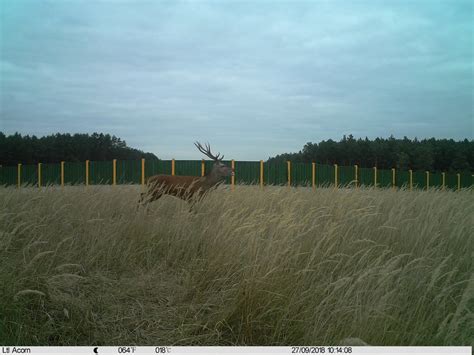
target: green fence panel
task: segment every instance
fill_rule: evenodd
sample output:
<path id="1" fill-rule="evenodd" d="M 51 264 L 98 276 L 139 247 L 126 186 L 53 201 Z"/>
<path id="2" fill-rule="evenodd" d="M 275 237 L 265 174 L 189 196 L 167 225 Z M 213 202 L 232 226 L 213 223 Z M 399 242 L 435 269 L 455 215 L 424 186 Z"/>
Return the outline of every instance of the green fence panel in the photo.
<path id="1" fill-rule="evenodd" d="M 117 162 L 117 184 L 141 184 L 141 161 L 131 160 L 122 160 Z"/>
<path id="2" fill-rule="evenodd" d="M 311 186 L 312 182 L 312 167 L 311 163 L 291 163 L 291 186 Z"/>
<path id="3" fill-rule="evenodd" d="M 170 161 L 166 161 L 162 160 L 153 159 L 151 160 L 146 160 L 145 163 L 145 178 L 147 179 L 152 176 L 162 174 L 171 174 L 171 159 Z"/>
<path id="4" fill-rule="evenodd" d="M 255 184 L 259 183 L 260 173 L 260 162 L 244 161 L 235 161 L 235 184 Z"/>
<path id="5" fill-rule="evenodd" d="M 158 170 L 158 174 L 171 175 L 172 173 L 172 160 L 161 160 L 157 162 Z"/>
<path id="6" fill-rule="evenodd" d="M 453 189 L 457 189 L 457 177 L 456 173 L 446 173 L 445 179 L 446 181 L 446 188 Z"/>
<path id="7" fill-rule="evenodd" d="M 473 185 L 474 175 L 468 172 L 464 172 L 462 173 L 461 174 L 461 188 L 467 188 Z"/>
<path id="8" fill-rule="evenodd" d="M 360 176 L 359 180 L 359 184 L 362 186 L 373 186 L 374 184 L 374 169 L 372 168 L 359 168 L 359 176 Z"/>
<path id="9" fill-rule="evenodd" d="M 387 188 L 392 187 L 392 171 L 390 170 L 382 169 L 378 169 L 377 172 L 377 186 L 383 188 Z"/>
<path id="10" fill-rule="evenodd" d="M 325 186 L 334 185 L 335 171 L 334 166 L 328 165 L 324 165 L 316 164 L 316 185 L 319 186 Z"/>
<path id="11" fill-rule="evenodd" d="M 158 169 L 157 174 L 171 175 L 172 173 L 172 160 L 160 160 L 156 163 Z"/>
<path id="12" fill-rule="evenodd" d="M 264 178 L 265 184 L 270 185 L 283 185 L 287 184 L 287 163 L 264 163 Z"/>
<path id="13" fill-rule="evenodd" d="M 235 183 L 260 184 L 260 161 L 235 161 Z M 117 183 L 124 184 L 141 184 L 141 160 L 136 161 L 117 161 Z M 113 161 L 90 161 L 89 166 L 89 184 L 111 184 L 113 177 Z M 264 181 L 266 185 L 286 185 L 288 180 L 287 171 L 287 161 L 277 163 L 264 163 Z M 291 163 L 291 181 L 293 186 L 312 185 L 312 163 Z M 64 167 L 65 184 L 85 184 L 85 162 L 65 162 Z M 201 160 L 175 160 L 175 175 L 180 176 L 201 176 Z M 172 160 L 146 160 L 145 165 L 145 178 L 159 174 L 171 175 L 172 169 Z M 42 185 L 60 185 L 61 164 L 46 164 L 41 165 Z M 335 181 L 335 170 L 333 165 L 325 165 L 315 164 L 316 178 L 316 186 L 324 186 L 333 185 Z M 21 166 L 21 182 L 26 185 L 37 186 L 38 182 L 38 164 L 31 164 Z M 338 166 L 338 185 L 343 186 L 354 186 L 355 178 L 355 166 Z M 17 166 L 0 167 L 0 185 L 17 185 Z M 374 168 L 358 168 L 358 175 L 359 185 L 374 186 Z M 387 188 L 392 187 L 392 170 L 378 169 L 377 174 L 377 186 Z M 397 169 L 395 177 L 396 186 L 410 188 L 410 176 L 408 171 Z M 413 188 L 426 189 L 427 181 L 426 171 L 413 171 Z M 445 187 L 456 190 L 458 186 L 458 176 L 456 172 L 445 173 Z M 471 187 L 474 183 L 474 177 L 471 172 L 463 172 L 459 174 L 461 188 Z M 429 173 L 429 186 L 435 188 L 442 188 L 442 173 Z M 205 160 L 205 174 L 209 173 L 213 169 L 214 162 L 210 160 Z M 232 181 L 230 176 L 224 180 L 228 185 Z M 222 162 L 230 167 L 232 162 L 228 160 Z"/>
<path id="14" fill-rule="evenodd" d="M 175 163 L 175 175 L 186 176 L 201 176 L 201 161 L 191 160 L 176 160 Z"/>
<path id="15" fill-rule="evenodd" d="M 442 187 L 442 174 L 440 173 L 430 173 L 429 180 L 429 184 L 430 188 L 438 188 L 438 189 Z"/>
<path id="16" fill-rule="evenodd" d="M 89 164 L 89 184 L 112 184 L 113 180 L 113 161 L 91 161 Z"/>
<path id="17" fill-rule="evenodd" d="M 13 185 L 17 185 L 17 175 L 18 167 L 16 166 L 4 166 L 0 167 L 0 185 L 4 185 L 8 186 Z"/>
<path id="18" fill-rule="evenodd" d="M 38 182 L 37 166 L 36 164 L 34 165 L 23 165 L 22 168 L 21 179 L 22 185 L 33 186 L 37 186 Z"/>
<path id="19" fill-rule="evenodd" d="M 64 167 L 64 176 L 65 184 L 73 185 L 84 184 L 85 184 L 85 177 L 86 173 L 85 168 L 85 162 L 65 162 Z"/>
<path id="20" fill-rule="evenodd" d="M 338 181 L 340 186 L 349 187 L 354 187 L 355 185 L 355 167 L 351 166 L 338 166 Z"/>
<path id="21" fill-rule="evenodd" d="M 413 171 L 413 187 L 416 188 L 421 189 L 425 189 L 426 187 L 426 173 L 422 171 Z"/>
<path id="22" fill-rule="evenodd" d="M 400 188 L 409 188 L 409 173 L 408 171 L 400 170 L 396 170 L 396 186 Z"/>
<path id="23" fill-rule="evenodd" d="M 46 163 L 41 165 L 41 185 L 43 186 L 54 185 L 59 185 L 60 183 L 60 173 L 61 175 L 60 169 L 60 164 L 54 164 Z"/>

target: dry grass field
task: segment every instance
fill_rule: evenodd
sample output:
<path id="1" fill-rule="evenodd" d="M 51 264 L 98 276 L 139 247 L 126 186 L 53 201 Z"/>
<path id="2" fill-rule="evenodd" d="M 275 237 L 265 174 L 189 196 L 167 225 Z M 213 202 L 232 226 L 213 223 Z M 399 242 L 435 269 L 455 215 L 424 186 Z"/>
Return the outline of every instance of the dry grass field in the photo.
<path id="1" fill-rule="evenodd" d="M 344 338 L 357 337 L 372 345 L 473 345 L 474 321 L 474 191 L 404 191 L 365 189 L 264 188 L 239 186 L 232 193 L 227 187 L 212 192 L 190 212 L 186 202 L 170 197 L 152 203 L 148 209 L 137 209 L 139 186 L 90 186 L 86 187 L 0 189 L 0 344 L 5 345 L 299 345 L 336 345 Z"/>

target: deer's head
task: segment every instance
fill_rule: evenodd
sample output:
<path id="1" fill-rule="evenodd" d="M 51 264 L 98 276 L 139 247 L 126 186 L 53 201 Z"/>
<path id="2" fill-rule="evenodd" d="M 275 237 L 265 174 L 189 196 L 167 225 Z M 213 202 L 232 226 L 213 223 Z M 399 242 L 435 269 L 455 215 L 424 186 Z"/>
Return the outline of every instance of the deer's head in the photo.
<path id="1" fill-rule="evenodd" d="M 220 152 L 216 155 L 211 154 L 210 145 L 206 142 L 205 148 L 198 142 L 194 142 L 195 145 L 199 151 L 214 161 L 213 167 L 209 175 L 211 177 L 217 180 L 221 180 L 226 177 L 234 175 L 234 169 L 233 169 L 222 162 L 224 155 L 220 156 Z"/>

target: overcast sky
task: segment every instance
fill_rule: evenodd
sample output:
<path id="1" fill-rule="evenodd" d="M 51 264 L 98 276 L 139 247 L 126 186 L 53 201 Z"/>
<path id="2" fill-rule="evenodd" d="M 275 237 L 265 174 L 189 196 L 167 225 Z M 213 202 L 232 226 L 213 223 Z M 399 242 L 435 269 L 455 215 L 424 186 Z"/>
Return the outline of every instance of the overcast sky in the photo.
<path id="1" fill-rule="evenodd" d="M 248 1 L 244 2 L 176 1 L 41 1 L 1 0 L 0 130 L 7 134 L 17 132 L 41 136 L 58 132 L 82 133 L 103 132 L 122 137 L 130 146 L 157 154 L 161 158 L 194 159 L 202 157 L 193 146 L 194 140 L 209 141 L 214 149 L 233 159 L 259 160 L 280 153 L 300 150 L 306 142 L 332 138 L 338 140 L 345 134 L 368 138 L 395 136 L 473 139 L 473 1 L 450 0 L 346 1 Z"/>

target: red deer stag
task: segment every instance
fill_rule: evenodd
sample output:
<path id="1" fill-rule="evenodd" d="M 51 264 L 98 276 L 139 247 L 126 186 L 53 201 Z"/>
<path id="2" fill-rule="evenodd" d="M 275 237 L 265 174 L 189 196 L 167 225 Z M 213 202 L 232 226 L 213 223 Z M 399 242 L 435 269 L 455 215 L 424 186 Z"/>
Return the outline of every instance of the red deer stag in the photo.
<path id="1" fill-rule="evenodd" d="M 199 142 L 194 142 L 195 145 L 199 151 L 214 161 L 213 169 L 206 175 L 202 177 L 192 176 L 182 176 L 160 175 L 151 176 L 147 182 L 147 191 L 141 194 L 140 204 L 145 204 L 156 200 L 165 195 L 172 195 L 189 202 L 194 195 L 199 198 L 208 190 L 218 185 L 228 176 L 234 175 L 234 170 L 221 162 L 224 156 L 220 157 L 220 152 L 215 156 L 211 153 L 209 144 L 207 143 L 204 149 Z"/>

